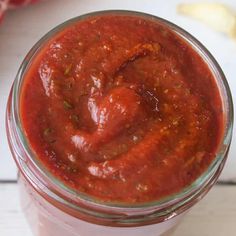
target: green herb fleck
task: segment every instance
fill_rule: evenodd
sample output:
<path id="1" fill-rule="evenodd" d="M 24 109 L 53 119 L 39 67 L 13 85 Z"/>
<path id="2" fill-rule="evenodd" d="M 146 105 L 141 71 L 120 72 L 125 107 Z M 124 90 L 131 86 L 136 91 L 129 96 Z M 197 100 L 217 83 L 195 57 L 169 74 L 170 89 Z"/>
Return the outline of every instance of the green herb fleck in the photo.
<path id="1" fill-rule="evenodd" d="M 175 83 L 177 84 L 174 84 L 174 87 L 177 89 L 181 88 L 182 86 L 183 85 L 179 83 Z"/>
<path id="2" fill-rule="evenodd" d="M 56 139 L 52 139 L 47 142 L 51 143 L 55 143 L 56 141 Z"/>
<path id="3" fill-rule="evenodd" d="M 71 114 L 73 115 L 70 115 L 70 119 L 76 122 L 79 122 L 79 116 L 75 114 Z"/>
<path id="4" fill-rule="evenodd" d="M 72 104 L 65 100 L 64 99 L 63 104 L 64 108 L 67 110 L 73 109 L 73 105 Z"/>
<path id="5" fill-rule="evenodd" d="M 48 127 L 49 128 L 46 128 L 43 132 L 44 137 L 45 141 L 49 142 L 47 143 L 52 143 L 56 142 L 56 139 L 52 136 L 53 132 L 53 130 L 52 129 Z"/>
<path id="6" fill-rule="evenodd" d="M 64 75 L 68 75 L 70 72 L 72 68 L 72 64 L 69 64 L 66 68 L 64 72 Z"/>
<path id="7" fill-rule="evenodd" d="M 48 136 L 52 131 L 52 129 L 50 128 L 46 128 L 43 133 L 45 135 L 43 136 Z"/>

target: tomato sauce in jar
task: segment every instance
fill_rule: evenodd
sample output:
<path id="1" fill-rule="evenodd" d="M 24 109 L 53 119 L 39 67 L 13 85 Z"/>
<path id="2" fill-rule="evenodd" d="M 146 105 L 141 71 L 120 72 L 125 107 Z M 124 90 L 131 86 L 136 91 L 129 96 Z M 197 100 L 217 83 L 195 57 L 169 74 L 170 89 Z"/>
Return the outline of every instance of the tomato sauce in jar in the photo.
<path id="1" fill-rule="evenodd" d="M 176 33 L 152 20 L 134 16 L 111 15 L 90 17 L 72 25 L 54 36 L 43 48 L 34 59 L 24 78 L 20 99 L 20 116 L 24 132 L 31 147 L 38 159 L 52 175 L 74 190 L 105 202 L 143 203 L 158 200 L 180 191 L 191 184 L 205 171 L 215 158 L 222 135 L 223 120 L 222 103 L 218 89 L 211 71 L 208 66 L 196 51 Z"/>

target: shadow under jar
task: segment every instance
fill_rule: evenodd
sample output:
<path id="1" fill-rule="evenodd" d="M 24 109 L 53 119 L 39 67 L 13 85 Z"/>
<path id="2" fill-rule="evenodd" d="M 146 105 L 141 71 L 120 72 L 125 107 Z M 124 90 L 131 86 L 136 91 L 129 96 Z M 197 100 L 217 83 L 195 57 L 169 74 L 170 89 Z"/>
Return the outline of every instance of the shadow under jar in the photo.
<path id="1" fill-rule="evenodd" d="M 30 51 L 22 63 L 9 96 L 6 117 L 6 126 L 10 148 L 19 170 L 19 181 L 21 201 L 23 210 L 35 235 L 42 236 L 56 235 L 61 236 L 128 235 L 132 236 L 161 235 L 169 233 L 187 211 L 207 193 L 219 176 L 226 160 L 232 134 L 233 112 L 231 94 L 225 77 L 219 66 L 207 49 L 188 33 L 172 23 L 152 15 L 136 12 L 115 10 L 96 12 L 77 17 L 58 26 L 45 35 Z"/>

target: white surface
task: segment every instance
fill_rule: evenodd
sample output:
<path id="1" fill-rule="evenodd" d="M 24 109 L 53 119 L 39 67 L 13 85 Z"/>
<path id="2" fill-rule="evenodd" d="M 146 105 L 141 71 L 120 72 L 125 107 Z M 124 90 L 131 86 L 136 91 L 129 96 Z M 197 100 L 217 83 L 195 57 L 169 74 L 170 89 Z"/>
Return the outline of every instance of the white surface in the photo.
<path id="1" fill-rule="evenodd" d="M 0 155 L 1 159 L 0 174 L 0 179 L 16 179 L 16 173 L 15 167 L 7 145 L 5 130 L 5 110 L 7 97 L 12 83 L 20 64 L 27 52 L 39 38 L 56 25 L 68 19 L 87 12 L 108 9 L 125 9 L 141 11 L 153 14 L 167 19 L 179 25 L 197 37 L 212 53 L 218 61 L 225 73 L 231 88 L 234 99 L 236 95 L 236 81 L 235 77 L 236 59 L 236 43 L 222 35 L 215 32 L 200 23 L 176 14 L 176 4 L 183 1 L 175 0 L 164 1 L 162 0 L 141 0 L 137 1 L 133 0 L 120 0 L 118 1 L 104 0 L 49 0 L 35 5 L 9 12 L 0 26 Z M 228 180 L 236 180 L 236 160 L 235 156 L 236 152 L 236 138 L 234 134 L 231 150 L 229 154 L 229 159 L 221 179 Z M 232 0 L 224 1 L 236 8 L 236 1 Z"/>
<path id="2" fill-rule="evenodd" d="M 236 186 L 215 186 L 208 195 L 189 212 L 185 217 L 183 221 L 172 236 L 234 236 L 236 233 L 236 226 L 235 222 L 236 218 L 236 207 L 235 203 L 236 195 Z M 0 183 L 0 236 L 32 236 L 28 226 L 19 206 L 18 189 L 16 184 L 7 184 L 1 185 Z"/>

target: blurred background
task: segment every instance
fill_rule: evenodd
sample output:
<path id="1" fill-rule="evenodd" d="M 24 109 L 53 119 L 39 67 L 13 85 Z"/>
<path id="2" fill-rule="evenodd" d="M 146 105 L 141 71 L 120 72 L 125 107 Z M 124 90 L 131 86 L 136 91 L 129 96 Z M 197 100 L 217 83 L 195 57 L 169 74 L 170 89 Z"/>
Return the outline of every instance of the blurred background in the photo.
<path id="1" fill-rule="evenodd" d="M 191 0 L 170 0 L 166 1 L 160 0 L 59 0 L 44 0 L 37 3 L 5 12 L 3 19 L 0 22 L 0 236 L 12 236 L 27 235 L 20 228 L 21 220 L 18 225 L 19 227 L 18 231 L 11 230 L 11 221 L 4 219 L 7 217 L 12 217 L 15 211 L 4 206 L 7 190 L 4 183 L 15 183 L 17 174 L 16 168 L 8 147 L 5 129 L 5 112 L 8 94 L 19 67 L 25 56 L 32 46 L 47 32 L 59 24 L 69 19 L 79 15 L 93 11 L 112 9 L 124 9 L 144 12 L 159 16 L 175 23 L 189 32 L 205 45 L 217 60 L 224 72 L 229 83 L 234 101 L 236 98 L 236 39 L 232 39 L 212 29 L 206 25 L 194 19 L 178 14 L 176 10 L 178 4 L 196 2 Z M 220 178 L 220 183 L 236 184 L 236 145 L 235 128 L 231 148 L 226 166 Z M 236 0 L 222 0 L 209 2 L 220 2 L 226 4 L 236 10 Z M 207 236 L 216 235 L 235 235 L 236 229 L 229 234 L 224 231 L 219 234 L 213 234 L 209 233 L 203 234 Z M 197 234 L 177 234 L 180 235 L 204 235 L 196 233 Z M 236 218 L 236 208 L 232 217 Z M 6 0 L 0 0 L 0 10 L 1 4 Z M 13 211 L 3 214 L 4 210 L 9 211 Z M 1 231 L 3 224 L 6 230 Z M 11 195 L 11 201 L 15 201 Z M 10 190 L 13 194 L 15 190 Z M 17 217 L 22 217 L 18 213 Z M 1 195 L 1 189 L 4 194 Z"/>

